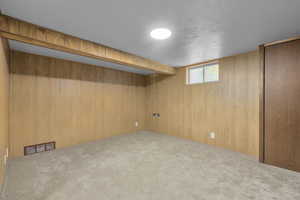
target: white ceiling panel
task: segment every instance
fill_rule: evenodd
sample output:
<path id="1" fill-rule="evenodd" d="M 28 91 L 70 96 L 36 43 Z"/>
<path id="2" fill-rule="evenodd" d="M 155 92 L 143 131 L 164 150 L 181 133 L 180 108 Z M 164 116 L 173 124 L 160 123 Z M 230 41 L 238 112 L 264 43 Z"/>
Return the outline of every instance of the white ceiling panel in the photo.
<path id="1" fill-rule="evenodd" d="M 172 0 L 62 0 L 1 0 L 0 7 L 3 13 L 18 18 L 43 26 L 86 39 L 90 40 L 151 59 L 172 66 L 180 66 L 254 50 L 259 44 L 290 37 L 300 34 L 300 0 Z M 164 41 L 153 40 L 149 35 L 151 30 L 160 27 L 165 27 L 172 30 L 172 37 Z"/>

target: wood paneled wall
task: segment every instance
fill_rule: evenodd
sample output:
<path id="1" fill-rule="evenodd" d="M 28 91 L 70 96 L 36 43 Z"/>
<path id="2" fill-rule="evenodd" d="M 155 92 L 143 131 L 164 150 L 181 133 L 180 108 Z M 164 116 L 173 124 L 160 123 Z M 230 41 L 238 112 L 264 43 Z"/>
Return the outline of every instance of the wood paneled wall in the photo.
<path id="1" fill-rule="evenodd" d="M 4 180 L 5 166 L 5 161 L 4 161 L 6 154 L 6 150 L 8 146 L 8 134 L 9 128 L 8 130 L 9 100 L 9 50 L 7 41 L 4 39 L 0 38 L 0 193 L 1 191 L 1 186 Z"/>
<path id="2" fill-rule="evenodd" d="M 11 82 L 10 131 L 10 151 L 12 156 L 18 156 L 23 155 L 23 146 L 55 140 L 58 148 L 124 133 L 128 133 L 145 129 L 187 138 L 204 143 L 211 144 L 258 157 L 259 143 L 259 59 L 257 51 L 220 59 L 220 82 L 191 85 L 185 85 L 186 68 L 179 68 L 175 76 L 159 75 L 148 76 L 146 88 L 144 76 L 67 61 L 13 51 L 11 62 Z M 216 132 L 216 140 L 208 137 L 209 132 Z M 154 112 L 160 113 L 161 117 L 158 119 L 151 117 Z M 135 121 L 139 121 L 139 127 L 134 126 Z"/>
<path id="3" fill-rule="evenodd" d="M 186 68 L 180 68 L 175 76 L 152 75 L 148 78 L 146 90 L 147 106 L 146 126 L 149 130 L 187 138 L 204 143 L 222 147 L 246 154 L 252 155 L 258 158 L 259 152 L 259 76 L 260 71 L 259 66 L 259 56 L 257 51 L 248 53 L 219 59 L 220 81 L 218 82 L 190 85 L 185 85 L 186 72 Z M 216 138 L 211 140 L 208 136 L 209 132 L 215 132 Z M 160 113 L 160 118 L 158 119 L 152 117 L 152 113 Z"/>
<path id="4" fill-rule="evenodd" d="M 23 155 L 23 146 L 51 141 L 56 141 L 58 148 L 95 140 L 124 133 L 129 133 L 144 129 L 145 119 L 145 76 L 68 61 L 13 51 L 11 62 L 11 82 L 10 131 L 10 152 L 12 156 L 19 156 Z M 139 126 L 135 128 L 135 121 L 139 121 Z"/>

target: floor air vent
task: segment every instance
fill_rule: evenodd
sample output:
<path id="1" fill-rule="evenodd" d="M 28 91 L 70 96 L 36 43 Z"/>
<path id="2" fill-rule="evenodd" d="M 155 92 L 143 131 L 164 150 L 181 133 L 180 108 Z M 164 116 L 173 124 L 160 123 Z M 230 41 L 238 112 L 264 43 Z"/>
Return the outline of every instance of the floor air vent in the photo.
<path id="1" fill-rule="evenodd" d="M 56 143 L 54 142 L 50 142 L 46 143 L 39 144 L 27 146 L 24 147 L 24 153 L 25 157 L 27 155 L 31 155 L 37 153 L 43 152 L 46 151 L 50 151 L 55 149 Z"/>

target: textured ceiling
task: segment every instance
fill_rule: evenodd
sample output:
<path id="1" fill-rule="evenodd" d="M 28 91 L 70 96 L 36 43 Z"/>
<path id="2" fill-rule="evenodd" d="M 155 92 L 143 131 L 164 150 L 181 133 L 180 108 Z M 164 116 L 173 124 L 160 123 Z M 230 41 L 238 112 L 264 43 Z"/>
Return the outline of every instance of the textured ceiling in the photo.
<path id="1" fill-rule="evenodd" d="M 101 61 L 100 60 L 76 55 L 58 51 L 46 48 L 31 45 L 11 40 L 9 42 L 10 49 L 16 50 L 33 54 L 36 54 L 45 56 L 58 58 L 77 62 L 89 64 L 104 67 L 116 69 L 140 74 L 150 74 L 154 72 L 143 70 L 120 65 Z"/>
<path id="2" fill-rule="evenodd" d="M 186 1 L 180 0 L 128 0 L 124 1 L 118 0 L 39 0 L 1 0 L 0 6 L 3 13 L 36 24 L 100 43 L 161 62 L 173 66 L 180 66 L 211 59 L 254 50 L 259 44 L 276 40 L 283 39 L 300 34 L 300 0 L 190 0 Z M 163 41 L 152 40 L 149 35 L 152 28 L 167 27 L 171 29 L 173 33 L 170 39 Z"/>

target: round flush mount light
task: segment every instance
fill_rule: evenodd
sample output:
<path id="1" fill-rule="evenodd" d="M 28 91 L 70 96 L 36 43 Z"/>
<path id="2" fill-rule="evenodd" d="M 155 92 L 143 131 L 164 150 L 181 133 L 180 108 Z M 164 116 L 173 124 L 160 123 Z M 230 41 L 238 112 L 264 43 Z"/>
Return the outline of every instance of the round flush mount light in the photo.
<path id="1" fill-rule="evenodd" d="M 165 28 L 158 28 L 153 30 L 152 30 L 150 34 L 152 38 L 159 40 L 164 40 L 169 38 L 172 34 L 172 33 L 169 29 Z"/>

